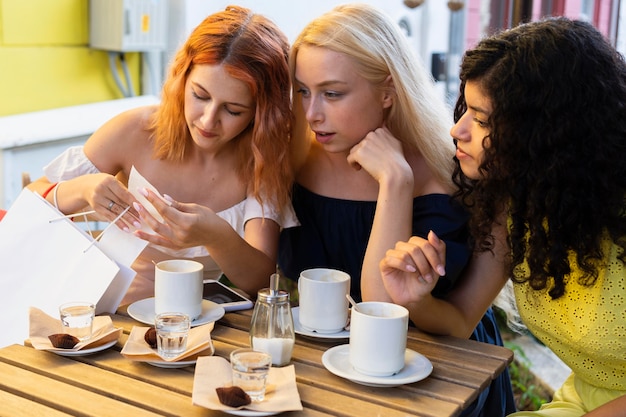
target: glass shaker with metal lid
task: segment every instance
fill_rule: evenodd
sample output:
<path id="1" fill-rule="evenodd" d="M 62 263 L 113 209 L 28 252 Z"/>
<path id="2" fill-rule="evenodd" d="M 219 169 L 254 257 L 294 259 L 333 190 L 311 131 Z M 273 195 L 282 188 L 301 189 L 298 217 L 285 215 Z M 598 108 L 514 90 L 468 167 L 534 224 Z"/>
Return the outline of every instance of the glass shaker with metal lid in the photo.
<path id="1" fill-rule="evenodd" d="M 268 352 L 272 358 L 272 366 L 284 366 L 290 362 L 295 339 L 294 324 L 289 299 L 289 293 L 278 289 L 278 274 L 272 274 L 270 281 L 270 288 L 265 288 L 259 291 L 252 316 L 250 334 L 250 341 L 253 349 Z"/>

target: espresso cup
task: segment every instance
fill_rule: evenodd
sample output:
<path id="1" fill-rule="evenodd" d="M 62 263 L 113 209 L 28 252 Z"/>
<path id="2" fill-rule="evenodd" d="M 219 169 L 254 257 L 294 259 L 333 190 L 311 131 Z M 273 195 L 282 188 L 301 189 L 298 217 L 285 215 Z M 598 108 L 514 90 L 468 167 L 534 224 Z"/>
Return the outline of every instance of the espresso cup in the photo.
<path id="1" fill-rule="evenodd" d="M 349 349 L 349 362 L 356 371 L 364 375 L 380 377 L 395 375 L 404 367 L 409 315 L 407 308 L 394 304 L 383 302 L 362 302 L 352 308 L 350 324 Z"/>
<path id="2" fill-rule="evenodd" d="M 301 272 L 298 282 L 299 302 L 299 319 L 301 327 L 306 330 L 324 334 L 336 333 L 343 330 L 347 323 L 349 309 L 348 301 L 346 297 L 350 290 L 350 275 L 338 270 L 326 268 L 313 268 Z"/>
<path id="3" fill-rule="evenodd" d="M 190 260 L 169 260 L 156 263 L 155 274 L 155 314 L 170 312 L 185 313 L 192 321 L 201 315 L 202 309 L 203 279 L 203 265 L 198 262 Z"/>

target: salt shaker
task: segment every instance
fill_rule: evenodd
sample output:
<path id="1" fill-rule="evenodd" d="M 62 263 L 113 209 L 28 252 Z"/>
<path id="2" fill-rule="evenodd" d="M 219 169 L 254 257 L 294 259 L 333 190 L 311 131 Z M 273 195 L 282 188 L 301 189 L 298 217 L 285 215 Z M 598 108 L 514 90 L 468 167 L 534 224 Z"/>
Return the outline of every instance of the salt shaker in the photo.
<path id="1" fill-rule="evenodd" d="M 278 289 L 278 274 L 272 274 L 270 281 L 270 288 L 261 289 L 258 294 L 252 317 L 250 333 L 251 348 L 269 353 L 272 358 L 272 365 L 279 366 L 287 365 L 290 361 L 295 340 L 294 324 L 289 299 L 289 293 Z"/>

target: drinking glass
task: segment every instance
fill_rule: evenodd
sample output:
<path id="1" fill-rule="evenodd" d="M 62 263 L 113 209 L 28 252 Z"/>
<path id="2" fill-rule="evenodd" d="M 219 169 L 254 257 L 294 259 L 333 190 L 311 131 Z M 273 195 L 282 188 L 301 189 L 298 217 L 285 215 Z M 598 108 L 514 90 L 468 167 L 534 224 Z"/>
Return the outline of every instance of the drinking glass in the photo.
<path id="1" fill-rule="evenodd" d="M 271 355 L 267 353 L 248 348 L 241 348 L 233 351 L 230 356 L 232 370 L 233 386 L 238 386 L 246 392 L 254 402 L 262 402 L 265 396 L 266 382 L 271 364 Z"/>
<path id="2" fill-rule="evenodd" d="M 90 339 L 93 331 L 93 322 L 95 315 L 95 304 L 88 302 L 71 302 L 60 305 L 59 309 L 60 317 L 63 328 L 63 332 L 74 336 L 80 340 L 81 342 Z"/>
<path id="3" fill-rule="evenodd" d="M 173 312 L 167 312 L 156 315 L 155 320 L 155 326 L 157 337 L 157 350 L 159 355 L 165 359 L 171 359 L 185 352 L 187 344 L 187 340 L 190 327 L 190 321 L 189 316 L 183 313 Z"/>

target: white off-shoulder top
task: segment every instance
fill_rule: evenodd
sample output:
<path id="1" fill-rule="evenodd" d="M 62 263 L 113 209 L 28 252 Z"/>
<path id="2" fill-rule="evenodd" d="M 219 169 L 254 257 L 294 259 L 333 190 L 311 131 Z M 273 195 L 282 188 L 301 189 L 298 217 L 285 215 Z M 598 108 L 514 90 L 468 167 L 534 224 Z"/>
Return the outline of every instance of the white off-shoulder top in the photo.
<path id="1" fill-rule="evenodd" d="M 146 298 L 154 296 L 154 264 L 163 260 L 188 258 L 200 262 L 204 265 L 204 279 L 218 279 L 222 272 L 205 247 L 201 246 L 188 248 L 181 250 L 174 250 L 155 245 L 149 244 L 134 262 L 131 268 L 138 273 L 121 303 L 123 305 Z M 274 221 L 282 228 L 294 227 L 299 224 L 291 204 L 279 211 L 274 206 L 268 205 L 262 206 L 254 197 L 251 196 L 231 207 L 216 214 L 228 222 L 243 239 L 245 225 L 248 220 L 256 218 L 266 218 Z M 75 146 L 69 148 L 44 167 L 44 173 L 51 182 L 65 181 L 82 175 L 99 173 L 100 172 L 86 156 L 82 146 Z M 136 170 L 132 170 L 130 176 L 135 175 Z M 130 177 L 129 183 L 133 181 Z"/>

